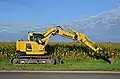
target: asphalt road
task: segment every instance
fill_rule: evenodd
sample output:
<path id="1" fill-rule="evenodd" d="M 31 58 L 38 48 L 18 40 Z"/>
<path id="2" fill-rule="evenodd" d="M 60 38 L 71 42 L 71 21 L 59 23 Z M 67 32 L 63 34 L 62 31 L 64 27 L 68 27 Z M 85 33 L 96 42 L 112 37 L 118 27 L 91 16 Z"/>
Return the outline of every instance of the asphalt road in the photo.
<path id="1" fill-rule="evenodd" d="M 79 73 L 71 72 L 72 73 L 66 72 L 59 72 L 61 73 L 57 72 L 0 72 L 0 79 L 120 79 L 120 73 L 93 73 L 87 72 L 89 73 L 77 72 Z"/>

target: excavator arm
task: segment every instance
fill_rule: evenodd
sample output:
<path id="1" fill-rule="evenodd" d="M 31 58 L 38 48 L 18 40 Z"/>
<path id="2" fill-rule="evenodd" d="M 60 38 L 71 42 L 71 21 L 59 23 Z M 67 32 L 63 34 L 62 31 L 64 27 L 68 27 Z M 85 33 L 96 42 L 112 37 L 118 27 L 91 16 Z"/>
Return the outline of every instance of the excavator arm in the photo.
<path id="1" fill-rule="evenodd" d="M 43 33 L 44 38 L 40 40 L 39 39 L 39 43 L 45 42 L 44 43 L 44 48 L 46 46 L 49 41 L 51 37 L 52 36 L 57 35 L 62 36 L 66 38 L 68 38 L 75 41 L 81 42 L 88 47 L 94 51 L 93 55 L 94 53 L 94 55 L 99 54 L 101 57 L 102 55 L 102 58 L 106 61 L 110 63 L 112 62 L 111 58 L 109 56 L 105 56 L 108 54 L 104 54 L 106 53 L 101 49 L 103 48 L 101 48 L 94 43 L 96 42 L 94 42 L 90 39 L 84 34 L 76 31 L 71 28 L 69 28 L 72 32 L 67 31 L 63 29 L 59 26 L 55 27 L 53 27 L 48 29 L 47 31 Z M 105 58 L 106 57 L 108 58 Z"/>
<path id="2" fill-rule="evenodd" d="M 72 40 L 81 42 L 90 48 L 95 52 L 96 52 L 100 49 L 102 49 L 100 47 L 96 48 L 95 49 L 96 45 L 95 47 L 96 44 L 88 38 L 85 34 L 77 32 L 71 28 L 69 28 L 73 33 L 70 32 L 62 29 L 60 26 L 56 26 L 58 27 L 49 28 L 45 33 L 43 33 L 44 38 L 38 41 L 41 42 L 39 43 L 46 42 L 45 45 L 46 46 L 49 41 L 46 41 L 51 39 L 49 38 L 53 35 L 54 37 L 54 35 L 58 35 L 63 37 L 68 38 Z"/>

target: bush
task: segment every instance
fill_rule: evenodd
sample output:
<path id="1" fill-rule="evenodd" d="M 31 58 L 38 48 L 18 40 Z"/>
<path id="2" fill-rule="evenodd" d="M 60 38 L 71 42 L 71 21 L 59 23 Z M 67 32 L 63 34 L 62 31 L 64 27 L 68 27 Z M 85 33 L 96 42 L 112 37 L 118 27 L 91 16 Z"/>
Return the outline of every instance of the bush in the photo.
<path id="1" fill-rule="evenodd" d="M 80 43 L 72 42 L 74 43 L 63 43 L 59 42 L 57 43 L 49 43 L 46 47 L 46 51 L 50 51 L 48 52 L 52 55 L 57 55 L 55 56 L 60 57 L 64 60 L 69 60 L 74 59 L 79 60 L 92 59 L 90 56 L 89 52 L 93 52 L 91 50 Z M 16 47 L 14 42 L 1 42 L 0 45 L 0 59 L 9 59 L 11 58 L 17 53 L 15 49 L 17 49 L 14 47 Z M 108 54 L 113 55 L 117 57 L 120 57 L 120 52 L 119 54 L 120 50 L 120 44 L 118 43 L 98 43 L 99 46 L 105 50 L 111 53 Z"/>

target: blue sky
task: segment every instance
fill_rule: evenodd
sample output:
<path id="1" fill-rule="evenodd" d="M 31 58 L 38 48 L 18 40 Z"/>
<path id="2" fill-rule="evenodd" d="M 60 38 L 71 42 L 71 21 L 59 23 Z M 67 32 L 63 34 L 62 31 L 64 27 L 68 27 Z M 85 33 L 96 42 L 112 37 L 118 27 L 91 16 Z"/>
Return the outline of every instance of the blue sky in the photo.
<path id="1" fill-rule="evenodd" d="M 99 13 L 108 10 L 118 7 L 120 4 L 120 0 L 0 0 L 0 22 L 9 23 L 19 23 L 31 25 L 31 24 L 33 25 L 38 24 L 42 25 L 51 24 L 59 24 L 64 23 L 86 17 L 98 14 Z"/>

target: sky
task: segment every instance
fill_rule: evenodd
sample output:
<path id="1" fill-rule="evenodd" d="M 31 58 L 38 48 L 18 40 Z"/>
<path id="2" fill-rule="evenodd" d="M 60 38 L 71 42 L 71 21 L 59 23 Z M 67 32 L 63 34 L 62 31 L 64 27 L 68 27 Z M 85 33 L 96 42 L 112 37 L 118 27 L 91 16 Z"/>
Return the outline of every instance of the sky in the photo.
<path id="1" fill-rule="evenodd" d="M 101 12 L 115 8 L 119 6 L 120 4 L 120 0 L 0 0 L 0 23 L 15 23 L 22 24 L 35 25 L 37 24 L 41 25 L 58 24 L 63 24 L 72 21 L 82 18 L 83 18 L 95 15 Z"/>

